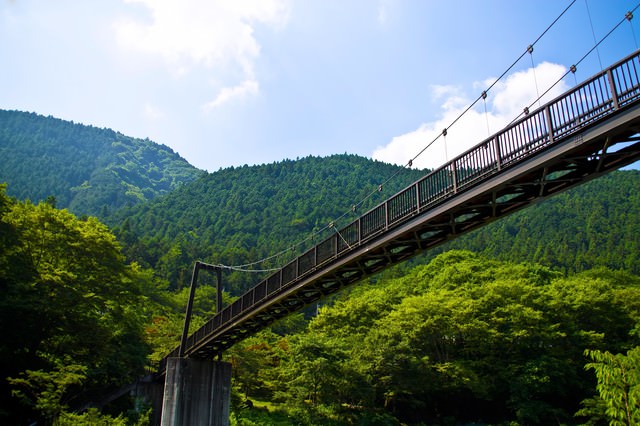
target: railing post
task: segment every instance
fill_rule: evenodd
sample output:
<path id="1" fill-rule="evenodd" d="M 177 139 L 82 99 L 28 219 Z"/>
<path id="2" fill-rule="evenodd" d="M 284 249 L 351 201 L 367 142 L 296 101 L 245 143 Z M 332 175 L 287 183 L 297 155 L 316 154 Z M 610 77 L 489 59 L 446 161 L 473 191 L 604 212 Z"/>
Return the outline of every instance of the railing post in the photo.
<path id="1" fill-rule="evenodd" d="M 389 203 L 387 199 L 384 203 L 385 224 L 385 228 L 383 229 L 387 230 L 389 227 Z"/>
<path id="2" fill-rule="evenodd" d="M 609 83 L 612 98 L 613 106 L 614 110 L 618 110 L 619 108 L 618 98 L 616 89 L 615 84 L 614 78 L 610 67 L 606 72 Z"/>
<path id="3" fill-rule="evenodd" d="M 554 142 L 553 129 L 553 125 L 549 106 L 548 104 L 544 109 L 544 113 L 545 119 L 547 123 L 547 129 L 549 140 L 550 145 Z"/>
<path id="4" fill-rule="evenodd" d="M 457 171 L 456 162 L 454 161 L 453 160 L 450 164 L 450 165 L 452 169 L 450 172 L 451 173 L 453 188 L 453 192 L 454 194 L 457 193 Z"/>

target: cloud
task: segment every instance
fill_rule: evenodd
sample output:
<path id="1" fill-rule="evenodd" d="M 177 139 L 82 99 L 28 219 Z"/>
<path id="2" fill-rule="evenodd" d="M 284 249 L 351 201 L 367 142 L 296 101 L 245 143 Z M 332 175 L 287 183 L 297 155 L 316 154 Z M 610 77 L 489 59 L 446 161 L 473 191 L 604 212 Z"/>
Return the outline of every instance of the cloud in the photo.
<path id="1" fill-rule="evenodd" d="M 371 156 L 378 160 L 401 165 L 405 165 L 423 149 L 431 144 L 413 163 L 414 168 L 436 168 L 497 132 L 522 113 L 524 107 L 531 105 L 533 101 L 553 84 L 566 72 L 566 68 L 561 65 L 544 62 L 533 68 L 511 74 L 504 80 L 495 85 L 488 93 L 486 101 L 486 114 L 484 107 L 485 103 L 481 101 L 459 118 L 460 114 L 475 100 L 475 95 L 472 99 L 461 88 L 454 86 L 431 86 L 432 99 L 440 101 L 442 115 L 435 121 L 421 124 L 416 130 L 393 138 L 387 145 L 377 148 Z M 567 90 L 568 86 L 562 80 L 541 99 L 542 104 Z M 482 83 L 474 83 L 474 87 L 488 87 L 494 79 L 488 79 Z M 447 127 L 446 137 L 441 135 Z"/>
<path id="2" fill-rule="evenodd" d="M 247 80 L 237 86 L 223 88 L 214 100 L 204 105 L 203 108 L 206 111 L 219 107 L 234 100 L 242 99 L 248 96 L 257 94 L 259 91 L 259 85 L 257 81 L 253 80 Z"/>
<path id="3" fill-rule="evenodd" d="M 174 75 L 182 76 L 196 69 L 209 71 L 210 80 L 222 88 L 217 99 L 212 102 L 210 106 L 217 106 L 234 97 L 257 93 L 258 86 L 253 65 L 260 54 L 260 45 L 255 35 L 255 27 L 260 24 L 275 28 L 279 28 L 286 24 L 289 16 L 289 0 L 246 0 L 238 1 L 216 0 L 122 0 L 132 6 L 130 10 L 131 16 L 119 19 L 114 25 L 115 33 L 120 46 L 126 51 L 162 59 Z M 148 13 L 134 15 L 139 9 Z M 238 81 L 245 81 L 238 86 Z"/>

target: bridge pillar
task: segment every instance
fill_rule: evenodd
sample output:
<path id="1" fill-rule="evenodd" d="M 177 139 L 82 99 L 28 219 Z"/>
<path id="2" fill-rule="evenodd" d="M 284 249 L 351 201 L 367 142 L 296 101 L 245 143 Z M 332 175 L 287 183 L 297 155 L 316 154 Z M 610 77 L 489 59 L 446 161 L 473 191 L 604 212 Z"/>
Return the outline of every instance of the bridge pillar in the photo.
<path id="1" fill-rule="evenodd" d="M 223 362 L 185 358 L 169 358 L 167 363 L 165 381 L 161 425 L 166 426 L 229 426 L 230 393 L 231 389 L 231 364 Z"/>

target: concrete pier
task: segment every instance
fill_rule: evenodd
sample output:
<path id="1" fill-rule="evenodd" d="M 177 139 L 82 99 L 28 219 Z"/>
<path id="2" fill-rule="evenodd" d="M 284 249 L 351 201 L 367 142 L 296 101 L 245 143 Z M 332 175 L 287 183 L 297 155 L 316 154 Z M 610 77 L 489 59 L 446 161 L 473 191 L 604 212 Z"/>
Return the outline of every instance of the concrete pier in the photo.
<path id="1" fill-rule="evenodd" d="M 230 393 L 231 389 L 231 364 L 222 362 L 187 358 L 169 358 L 166 370 L 161 422 L 161 426 L 229 426 Z"/>

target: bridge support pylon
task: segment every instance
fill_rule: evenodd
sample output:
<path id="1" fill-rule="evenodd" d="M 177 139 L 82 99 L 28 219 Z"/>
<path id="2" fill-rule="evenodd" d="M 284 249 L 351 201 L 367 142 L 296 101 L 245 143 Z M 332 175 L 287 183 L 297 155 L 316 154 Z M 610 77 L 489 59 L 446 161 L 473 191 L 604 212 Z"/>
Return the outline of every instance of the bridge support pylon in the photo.
<path id="1" fill-rule="evenodd" d="M 163 398 L 161 424 L 163 426 L 229 426 L 231 380 L 232 364 L 224 362 L 186 358 L 169 358 L 167 363 Z"/>

